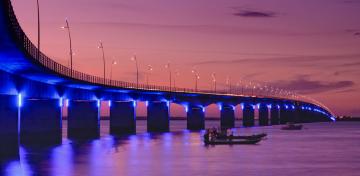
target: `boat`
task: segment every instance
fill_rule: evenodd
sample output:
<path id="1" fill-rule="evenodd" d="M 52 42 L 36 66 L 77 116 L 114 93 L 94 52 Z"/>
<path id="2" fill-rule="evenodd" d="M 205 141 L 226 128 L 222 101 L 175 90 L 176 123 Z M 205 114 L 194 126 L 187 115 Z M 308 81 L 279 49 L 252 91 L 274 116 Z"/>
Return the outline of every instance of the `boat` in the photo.
<path id="1" fill-rule="evenodd" d="M 217 139 L 262 139 L 268 135 L 265 133 L 261 133 L 259 134 L 248 135 L 242 136 L 218 136 Z"/>
<path id="2" fill-rule="evenodd" d="M 235 139 L 231 140 L 227 139 L 216 139 L 209 141 L 204 141 L 206 145 L 234 145 L 238 144 L 249 145 L 256 144 L 262 140 L 261 138 L 256 138 L 258 139 Z"/>
<path id="3" fill-rule="evenodd" d="M 301 124 L 298 125 L 294 124 L 289 124 L 287 125 L 282 127 L 281 129 L 284 130 L 301 130 L 303 127 L 303 125 Z"/>

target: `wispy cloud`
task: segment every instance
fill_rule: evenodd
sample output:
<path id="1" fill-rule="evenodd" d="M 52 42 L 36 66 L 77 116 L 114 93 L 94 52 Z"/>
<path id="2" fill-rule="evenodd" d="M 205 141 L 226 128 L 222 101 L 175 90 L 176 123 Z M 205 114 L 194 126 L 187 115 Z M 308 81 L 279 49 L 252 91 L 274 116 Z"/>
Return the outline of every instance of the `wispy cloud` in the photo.
<path id="1" fill-rule="evenodd" d="M 349 90 L 353 90 L 355 89 L 350 89 L 355 86 L 355 82 L 347 80 L 335 81 L 329 82 L 331 81 L 324 81 L 312 80 L 307 76 L 299 76 L 295 79 L 291 80 L 282 80 L 274 82 L 271 83 L 279 87 L 290 90 L 293 90 L 299 93 L 304 94 L 311 94 L 327 92 L 336 90 L 339 91 L 344 91 L 343 89 Z"/>
<path id="2" fill-rule="evenodd" d="M 297 55 L 285 57 L 271 57 L 245 58 L 229 60 L 209 60 L 197 62 L 189 63 L 192 65 L 212 65 L 221 64 L 225 65 L 242 64 L 247 64 L 268 65 L 270 64 L 283 65 L 299 67 L 299 66 L 306 67 L 324 67 L 322 66 L 331 67 L 351 67 L 355 66 L 359 64 L 360 54 L 346 54 L 342 55 L 315 55 L 299 56 Z"/>
<path id="3" fill-rule="evenodd" d="M 276 13 L 272 12 L 263 11 L 257 10 L 238 10 L 240 11 L 232 14 L 235 16 L 237 16 L 251 18 L 267 18 L 276 17 Z"/>
<path id="4" fill-rule="evenodd" d="M 348 4 L 360 3 L 360 1 L 358 0 L 345 0 L 341 2 Z"/>

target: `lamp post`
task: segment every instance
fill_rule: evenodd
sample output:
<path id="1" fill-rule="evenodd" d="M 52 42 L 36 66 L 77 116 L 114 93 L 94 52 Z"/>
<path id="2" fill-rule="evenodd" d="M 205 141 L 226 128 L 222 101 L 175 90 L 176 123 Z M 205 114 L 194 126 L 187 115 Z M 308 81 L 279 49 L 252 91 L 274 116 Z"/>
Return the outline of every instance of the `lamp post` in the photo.
<path id="1" fill-rule="evenodd" d="M 216 74 L 214 71 L 211 75 L 212 79 L 214 86 L 213 84 L 214 88 L 214 92 L 216 93 L 217 86 L 216 79 Z"/>
<path id="2" fill-rule="evenodd" d="M 106 82 L 106 65 L 105 56 L 104 49 L 102 41 L 100 41 L 100 45 L 97 47 L 102 50 L 102 54 L 103 64 L 103 71 L 104 85 Z"/>
<path id="3" fill-rule="evenodd" d="M 117 63 L 115 60 L 113 60 L 111 65 L 110 72 L 110 86 L 112 82 L 112 76 L 113 66 L 118 64 Z"/>
<path id="4" fill-rule="evenodd" d="M 139 72 L 138 61 L 136 55 L 135 55 L 130 59 L 135 62 L 136 68 L 136 87 L 139 88 Z"/>
<path id="5" fill-rule="evenodd" d="M 167 68 L 169 72 L 169 82 L 170 90 L 171 92 L 172 82 L 172 74 L 170 64 L 170 62 L 168 62 L 165 66 L 166 70 Z"/>
<path id="6" fill-rule="evenodd" d="M 37 18 L 38 25 L 37 23 L 38 31 L 38 48 L 37 57 L 39 60 L 40 56 L 40 11 L 39 0 L 37 0 L 37 16 L 38 20 Z"/>
<path id="7" fill-rule="evenodd" d="M 149 76 L 153 70 L 153 67 L 150 65 L 147 66 L 148 73 L 146 75 L 146 81 L 148 87 L 149 85 Z"/>
<path id="8" fill-rule="evenodd" d="M 197 92 L 198 86 L 198 81 L 200 78 L 198 71 L 194 68 L 192 70 L 193 75 L 194 73 L 195 79 L 195 92 Z"/>
<path id="9" fill-rule="evenodd" d="M 66 29 L 68 33 L 69 41 L 69 48 L 70 62 L 71 76 L 73 72 L 73 57 L 72 42 L 70 28 L 69 24 L 68 19 L 65 19 L 66 24 L 67 25 L 60 28 L 65 29 Z"/>
<path id="10" fill-rule="evenodd" d="M 176 88 L 176 76 L 177 78 L 180 74 L 179 70 L 176 69 L 175 72 L 175 79 L 174 77 L 173 82 L 174 88 Z"/>
<path id="11" fill-rule="evenodd" d="M 229 87 L 229 93 L 231 93 L 231 77 L 229 76 L 227 76 L 226 81 L 226 83 Z"/>

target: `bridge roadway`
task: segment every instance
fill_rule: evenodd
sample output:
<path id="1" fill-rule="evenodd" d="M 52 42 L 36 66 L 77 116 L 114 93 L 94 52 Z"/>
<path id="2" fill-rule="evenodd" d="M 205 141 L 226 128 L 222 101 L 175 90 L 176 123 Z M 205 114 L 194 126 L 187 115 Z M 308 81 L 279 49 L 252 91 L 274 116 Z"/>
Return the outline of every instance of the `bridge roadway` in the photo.
<path id="1" fill-rule="evenodd" d="M 104 79 L 72 70 L 48 58 L 33 45 L 21 28 L 14 13 L 10 0 L 2 0 L 0 6 L 0 117 L 0 136 L 3 141 L 10 141 L 6 144 L 11 144 L 12 140 L 15 146 L 19 138 L 21 143 L 31 143 L 38 141 L 57 143 L 61 142 L 61 130 L 62 110 L 63 106 L 68 107 L 68 138 L 91 138 L 99 136 L 99 127 L 100 101 L 109 101 L 110 107 L 110 134 L 136 133 L 135 113 L 136 101 L 144 101 L 147 105 L 147 129 L 151 132 L 158 132 L 169 131 L 169 103 L 181 104 L 187 112 L 187 129 L 192 130 L 200 130 L 205 128 L 205 107 L 211 104 L 217 104 L 221 113 L 220 123 L 222 127 L 234 127 L 235 115 L 235 107 L 241 104 L 243 115 L 243 126 L 250 127 L 255 125 L 254 118 L 255 110 L 259 111 L 259 125 L 274 125 L 289 122 L 299 122 L 304 123 L 309 122 L 330 121 L 334 117 L 328 109 L 318 104 L 297 99 L 291 99 L 286 97 L 266 96 L 250 96 L 202 90 L 197 90 L 130 83 L 119 81 Z M 5 146 L 1 142 L 0 149 Z"/>

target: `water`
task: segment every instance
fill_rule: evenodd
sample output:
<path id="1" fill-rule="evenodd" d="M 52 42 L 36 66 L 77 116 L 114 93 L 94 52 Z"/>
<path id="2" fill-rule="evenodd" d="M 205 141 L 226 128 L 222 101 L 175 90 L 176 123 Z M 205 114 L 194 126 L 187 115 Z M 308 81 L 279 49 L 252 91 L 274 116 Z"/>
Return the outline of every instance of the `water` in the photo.
<path id="1" fill-rule="evenodd" d="M 104 175 L 108 176 L 115 175 L 157 176 L 162 175 L 170 176 L 199 175 L 288 175 L 296 176 L 301 175 L 325 175 L 329 176 L 348 175 L 360 175 L 360 122 L 346 122 L 305 124 L 305 129 L 301 131 L 281 131 L 278 126 L 247 128 L 237 129 L 235 133 L 248 134 L 259 132 L 268 132 L 268 140 L 261 141 L 259 145 L 253 145 L 215 146 L 207 147 L 203 145 L 200 132 L 189 132 L 183 129 L 186 125 L 186 121 L 171 121 L 171 128 L 174 132 L 159 134 L 152 134 L 146 133 L 146 121 L 138 121 L 137 128 L 139 134 L 117 139 L 108 135 L 109 121 L 102 121 L 101 139 L 86 142 L 70 141 L 64 137 L 63 142 L 60 146 L 45 148 L 38 147 L 32 148 L 22 146 L 20 150 L 20 159 L 7 163 L 3 168 L 6 175 Z M 217 126 L 219 121 L 206 121 L 207 126 Z M 64 136 L 66 129 L 66 124 L 64 124 Z"/>

